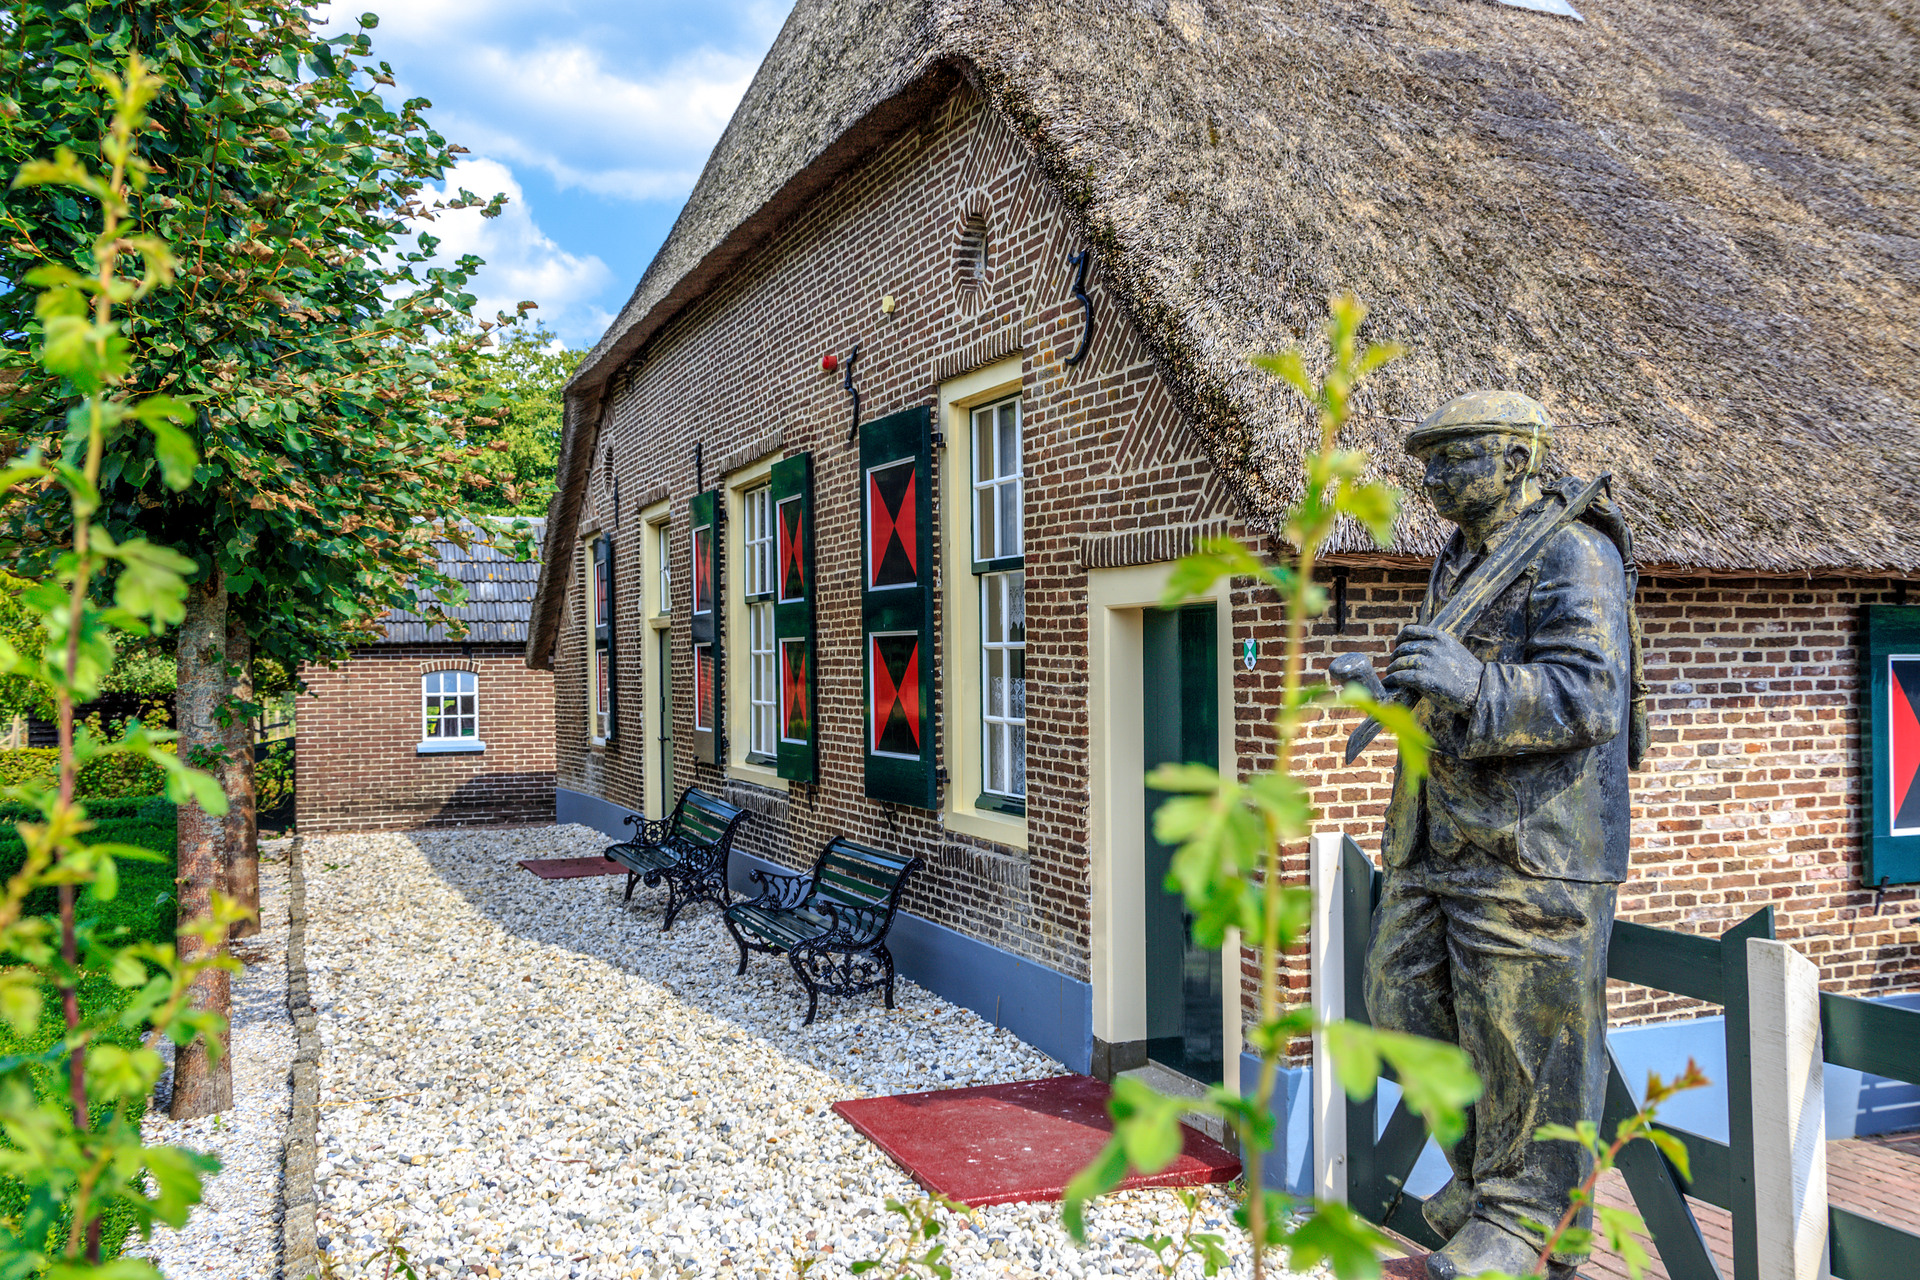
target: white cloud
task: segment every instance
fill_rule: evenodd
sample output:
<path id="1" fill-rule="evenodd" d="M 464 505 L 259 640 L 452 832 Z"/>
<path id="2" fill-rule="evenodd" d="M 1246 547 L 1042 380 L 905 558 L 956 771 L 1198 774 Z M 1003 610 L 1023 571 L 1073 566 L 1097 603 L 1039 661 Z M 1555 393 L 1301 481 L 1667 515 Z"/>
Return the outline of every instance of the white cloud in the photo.
<path id="1" fill-rule="evenodd" d="M 677 52 L 669 60 L 634 73 L 618 65 L 621 51 L 582 33 L 596 27 L 571 4 L 556 0 L 539 13 L 498 0 L 374 0 L 382 20 L 373 35 L 376 56 L 392 62 L 403 95 L 421 93 L 435 101 L 435 126 L 476 153 L 542 168 L 561 186 L 632 201 L 683 199 L 751 80 L 764 45 L 733 53 L 706 42 Z M 784 15 L 784 6 L 763 2 L 746 5 L 745 22 L 754 37 L 769 39 Z M 360 10 L 357 3 L 332 6 L 324 28 L 350 31 Z M 644 14 L 621 18 L 616 13 L 593 16 L 614 19 L 624 36 L 638 34 L 648 25 Z"/>
<path id="2" fill-rule="evenodd" d="M 497 310 L 512 313 L 519 300 L 533 300 L 540 308 L 533 314 L 570 344 L 581 345 L 597 339 L 611 321 L 611 314 L 592 303 L 612 282 L 610 271 L 598 256 L 579 256 L 565 251 L 539 228 L 511 169 L 492 159 L 472 158 L 449 172 L 445 186 L 423 192 L 429 204 L 463 187 L 484 194 L 502 192 L 510 198 L 499 217 L 484 220 L 476 208 L 437 214 L 435 222 L 422 224 L 422 229 L 440 239 L 435 255 L 446 264 L 468 253 L 486 260 L 469 289 L 477 296 L 475 315 L 490 319 Z"/>

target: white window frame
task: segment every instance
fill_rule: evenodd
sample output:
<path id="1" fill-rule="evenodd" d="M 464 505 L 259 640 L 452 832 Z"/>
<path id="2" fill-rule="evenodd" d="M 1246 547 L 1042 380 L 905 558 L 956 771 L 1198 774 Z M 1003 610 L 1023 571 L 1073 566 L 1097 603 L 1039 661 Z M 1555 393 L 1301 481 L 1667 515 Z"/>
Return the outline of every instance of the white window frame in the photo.
<path id="1" fill-rule="evenodd" d="M 980 796 L 1024 810 L 1026 721 L 1024 711 L 1024 469 L 1021 401 L 1018 394 L 974 406 L 969 411 L 968 453 L 972 462 L 974 567 L 980 590 L 979 626 L 976 635 L 981 667 L 979 707 Z M 999 592 L 1004 634 L 989 636 L 989 592 Z M 1020 662 L 1020 714 L 1014 715 L 1014 679 L 1010 669 L 1016 653 Z M 1001 689 L 995 690 L 990 670 L 997 654 L 1006 669 Z M 1021 640 L 1012 640 L 1012 618 L 1021 618 Z M 1010 420 L 1012 458 L 1007 457 Z M 1016 603 L 1009 594 L 1016 589 L 1021 595 Z"/>
<path id="2" fill-rule="evenodd" d="M 742 523 L 742 594 L 747 621 L 748 689 L 748 760 L 755 763 L 778 763 L 777 715 L 778 689 L 775 666 L 775 535 L 771 482 L 744 489 L 741 495 Z"/>
<path id="3" fill-rule="evenodd" d="M 606 653 L 599 646 L 597 635 L 600 628 L 600 583 L 597 576 L 599 562 L 597 551 L 606 534 L 594 533 L 585 542 L 585 602 L 586 682 L 585 699 L 589 741 L 593 746 L 604 746 L 610 738 L 611 690 L 606 708 L 601 705 L 601 692 L 609 674 L 607 656 L 611 649 L 611 638 Z"/>
<path id="4" fill-rule="evenodd" d="M 728 773 L 771 788 L 785 791 L 787 783 L 778 776 L 779 691 L 774 614 L 778 583 L 776 512 L 772 500 L 771 469 L 781 454 L 770 454 L 728 475 L 723 489 L 727 510 L 725 538 L 730 570 L 719 607 L 725 610 L 725 705 L 719 712 L 727 729 Z"/>
<path id="5" fill-rule="evenodd" d="M 663 517 L 651 526 L 655 541 L 655 548 L 659 566 L 658 571 L 657 596 L 653 613 L 658 616 L 670 613 L 672 602 L 672 587 L 671 524 Z"/>
<path id="6" fill-rule="evenodd" d="M 424 672 L 421 676 L 421 695 L 422 735 L 416 751 L 421 754 L 476 753 L 484 751 L 485 743 L 479 737 L 477 674 L 471 670 L 455 668 Z M 452 716 L 447 715 L 446 701 L 452 699 L 456 707 Z M 462 699 L 469 701 L 471 707 L 462 709 L 459 704 Z M 446 732 L 450 722 L 453 732 Z"/>
<path id="7" fill-rule="evenodd" d="M 980 575 L 981 725 L 981 793 L 1024 805 L 1026 797 L 1025 637 L 1024 570 L 1011 570 Z M 1004 684 L 997 692 L 992 677 L 993 657 L 998 654 L 1005 669 L 1010 669 L 1017 655 L 1020 666 L 1018 715 L 1014 703 L 1014 677 L 1009 673 L 1003 676 Z M 991 594 L 1000 594 L 1003 635 L 995 636 L 988 631 L 995 612 L 990 603 Z M 1012 639 L 1014 617 L 1020 620 L 1020 639 Z M 996 692 L 1004 705 L 996 708 Z"/>
<path id="8" fill-rule="evenodd" d="M 942 577 L 943 643 L 950 660 L 942 667 L 942 701 L 953 713 L 942 722 L 941 747 L 951 782 L 945 789 L 946 827 L 1017 851 L 1028 848 L 1028 819 L 1019 803 L 996 804 L 997 796 L 984 787 L 986 741 L 986 660 L 982 637 L 984 595 L 981 581 L 987 572 L 1005 572 L 1023 567 L 1018 556 L 975 561 L 972 553 L 982 549 L 974 530 L 982 491 L 990 486 L 1018 493 L 1024 507 L 1024 467 L 1014 488 L 1015 476 L 976 476 L 974 411 L 1019 397 L 1024 381 L 1023 357 L 1013 356 L 949 380 L 938 388 L 939 429 L 945 441 L 939 471 L 942 545 L 962 549 L 970 562 Z M 1026 423 L 1022 411 L 1018 432 L 1023 449 Z"/>
<path id="9" fill-rule="evenodd" d="M 969 412 L 970 427 L 968 437 L 974 500 L 970 507 L 973 524 L 972 548 L 975 564 L 1024 557 L 1024 509 L 1023 426 L 1020 397 L 1014 396 L 975 406 Z M 1011 416 L 1013 457 L 1010 471 L 1004 454 L 1005 438 L 999 427 Z M 1005 526 L 1008 505 L 1013 507 L 1013 546 L 1002 546 L 998 535 Z M 983 476 L 981 462 L 988 462 L 990 470 Z M 990 548 L 984 545 L 990 535 L 995 543 Z M 985 520 L 981 515 L 990 509 L 992 514 Z M 983 439 L 982 422 L 989 428 Z"/>

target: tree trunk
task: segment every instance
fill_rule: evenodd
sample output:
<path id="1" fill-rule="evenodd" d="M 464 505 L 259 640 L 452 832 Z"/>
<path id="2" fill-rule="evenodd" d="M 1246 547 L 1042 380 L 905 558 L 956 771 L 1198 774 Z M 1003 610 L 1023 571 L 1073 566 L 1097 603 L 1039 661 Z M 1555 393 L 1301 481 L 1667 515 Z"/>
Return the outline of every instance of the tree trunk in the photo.
<path id="1" fill-rule="evenodd" d="M 198 767 L 210 767 L 228 737 L 217 716 L 227 687 L 227 595 L 222 574 L 216 568 L 208 581 L 190 586 L 185 601 L 186 616 L 178 637 L 176 713 L 179 752 L 184 760 Z M 177 807 L 178 907 L 181 925 L 210 914 L 214 891 L 227 891 L 225 821 L 206 813 L 197 803 L 187 802 Z M 214 1062 L 203 1041 L 176 1050 L 170 1115 L 176 1119 L 200 1117 L 229 1109 L 232 1104 L 231 1058 L 222 1052 Z M 230 1015 L 230 974 L 219 968 L 202 971 L 192 989 L 195 1009 Z M 177 939 L 182 960 L 201 958 L 206 952 L 201 939 L 182 933 Z"/>
<path id="2" fill-rule="evenodd" d="M 225 652 L 228 677 L 225 692 L 230 705 L 226 737 L 227 755 L 217 776 L 230 805 L 224 824 L 230 883 L 229 892 L 251 915 L 231 927 L 230 938 L 237 939 L 259 934 L 258 834 L 257 830 L 252 716 L 240 707 L 252 700 L 251 645 L 246 626 L 236 611 L 228 611 Z"/>

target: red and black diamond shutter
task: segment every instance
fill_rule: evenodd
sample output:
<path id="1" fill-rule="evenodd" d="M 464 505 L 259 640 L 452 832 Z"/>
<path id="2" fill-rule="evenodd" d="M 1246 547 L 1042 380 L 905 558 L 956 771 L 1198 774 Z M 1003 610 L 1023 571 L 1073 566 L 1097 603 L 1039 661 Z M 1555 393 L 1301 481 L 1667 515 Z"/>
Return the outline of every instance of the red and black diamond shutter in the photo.
<path id="1" fill-rule="evenodd" d="M 771 469 L 771 498 L 774 509 L 776 572 L 774 627 L 779 694 L 778 775 L 787 780 L 810 782 L 816 778 L 817 729 L 815 715 L 815 634 L 813 524 L 813 493 L 811 455 L 805 453 L 776 462 Z"/>
<path id="2" fill-rule="evenodd" d="M 937 754 L 934 739 L 933 563 L 930 410 L 920 406 L 861 425 L 861 500 L 864 555 L 862 591 L 865 715 L 865 792 L 868 797 L 930 809 L 936 807 Z"/>
<path id="3" fill-rule="evenodd" d="M 690 498 L 691 594 L 691 635 L 694 696 L 693 719 L 695 760 L 711 764 L 724 763 L 725 751 L 721 717 L 724 669 L 721 622 L 720 493 L 713 489 Z"/>

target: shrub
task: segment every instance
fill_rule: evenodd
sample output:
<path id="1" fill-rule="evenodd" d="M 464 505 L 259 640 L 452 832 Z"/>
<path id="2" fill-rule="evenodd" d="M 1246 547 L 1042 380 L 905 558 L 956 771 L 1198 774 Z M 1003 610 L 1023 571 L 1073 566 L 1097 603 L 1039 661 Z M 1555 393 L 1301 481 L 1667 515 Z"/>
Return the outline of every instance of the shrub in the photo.
<path id="1" fill-rule="evenodd" d="M 79 768 L 76 780 L 76 798 L 85 799 L 154 795 L 162 791 L 165 783 L 164 771 L 149 760 L 128 752 L 97 757 Z M 53 748 L 0 749 L 0 786 L 36 782 L 52 785 L 58 776 L 58 751 Z"/>

